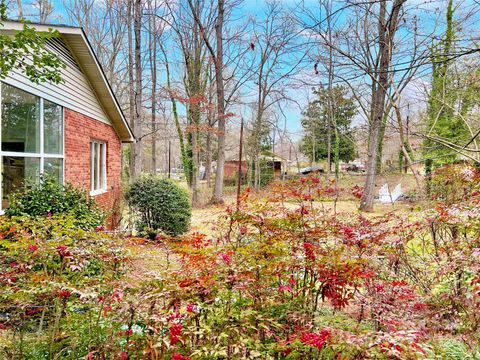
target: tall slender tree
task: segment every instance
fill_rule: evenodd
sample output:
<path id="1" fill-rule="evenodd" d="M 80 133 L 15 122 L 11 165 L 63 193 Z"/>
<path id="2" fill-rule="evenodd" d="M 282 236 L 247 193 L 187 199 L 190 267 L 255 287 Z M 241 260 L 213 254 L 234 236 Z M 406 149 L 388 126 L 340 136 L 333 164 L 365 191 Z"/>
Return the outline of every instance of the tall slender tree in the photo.
<path id="1" fill-rule="evenodd" d="M 267 127 L 265 113 L 275 106 L 290 101 L 289 87 L 293 77 L 300 68 L 303 57 L 299 51 L 303 45 L 298 43 L 298 32 L 292 31 L 295 27 L 295 23 L 292 17 L 284 10 L 279 2 L 267 3 L 263 21 L 254 25 L 251 47 L 253 54 L 252 76 L 255 86 L 255 111 L 252 129 L 251 145 L 253 146 L 251 153 L 253 174 L 253 184 L 256 189 L 260 188 L 261 166 L 262 137 Z"/>
<path id="2" fill-rule="evenodd" d="M 459 157 L 459 153 L 431 138 L 435 137 L 459 144 L 468 142 L 469 134 L 468 127 L 462 116 L 468 112 L 470 106 L 469 101 L 462 101 L 464 97 L 459 85 L 462 82 L 455 78 L 459 71 L 455 68 L 456 60 L 451 58 L 455 45 L 454 0 L 449 0 L 446 15 L 446 29 L 442 39 L 431 47 L 432 72 L 431 89 L 428 98 L 427 125 L 426 133 L 430 136 L 424 140 L 424 155 L 429 172 L 431 165 L 437 166 L 455 161 Z"/>
<path id="3" fill-rule="evenodd" d="M 151 83 L 151 172 L 156 175 L 157 167 L 157 46 L 159 34 L 158 26 L 156 26 L 157 18 L 150 16 L 148 24 L 149 24 L 148 30 L 149 40 L 149 59 Z M 149 1 L 149 12 L 155 13 L 157 6 L 157 0 Z"/>
<path id="4" fill-rule="evenodd" d="M 406 0 L 394 0 L 391 7 L 390 11 L 387 10 L 387 0 L 380 0 L 379 4 L 380 8 L 378 16 L 378 53 L 376 59 L 378 66 L 373 75 L 371 99 L 371 111 L 369 131 L 369 140 L 367 152 L 366 177 L 363 196 L 361 200 L 360 209 L 364 211 L 373 211 L 375 185 L 378 157 L 379 143 L 384 140 L 381 137 L 381 129 L 383 120 L 385 116 L 385 111 L 387 95 L 391 86 L 391 80 L 389 74 L 394 46 L 394 40 L 397 31 L 403 5 Z"/>
<path id="5" fill-rule="evenodd" d="M 54 6 L 52 1 L 48 0 L 34 0 L 33 3 L 33 7 L 37 10 L 37 14 L 35 16 L 38 22 L 43 24 L 48 22 L 50 16 L 53 14 L 54 10 Z"/>
<path id="6" fill-rule="evenodd" d="M 195 9 L 193 0 L 187 0 L 193 15 L 194 19 L 198 26 L 204 42 L 213 61 L 215 71 L 217 116 L 217 138 L 218 144 L 216 173 L 214 190 L 211 203 L 223 203 L 223 190 L 225 155 L 226 119 L 226 111 L 224 77 L 224 66 L 223 31 L 225 16 L 225 0 L 217 0 L 216 4 L 215 36 L 215 42 L 210 39 L 201 19 Z"/>
<path id="7" fill-rule="evenodd" d="M 135 43 L 134 52 L 135 86 L 135 109 L 133 125 L 133 131 L 138 140 L 133 145 L 133 149 L 132 178 L 134 179 L 138 177 L 142 170 L 142 142 L 141 144 L 142 132 L 143 104 L 142 105 L 143 89 L 142 58 L 141 54 L 142 48 L 142 35 L 141 31 L 142 13 L 143 10 L 142 5 L 142 0 L 134 0 L 134 35 Z"/>

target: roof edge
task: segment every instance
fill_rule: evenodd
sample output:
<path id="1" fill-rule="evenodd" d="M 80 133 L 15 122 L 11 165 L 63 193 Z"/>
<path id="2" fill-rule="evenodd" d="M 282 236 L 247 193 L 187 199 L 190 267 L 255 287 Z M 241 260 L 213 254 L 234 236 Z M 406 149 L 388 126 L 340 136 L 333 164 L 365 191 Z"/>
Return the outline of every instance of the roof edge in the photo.
<path id="1" fill-rule="evenodd" d="M 81 32 L 83 39 L 87 45 L 90 54 L 94 60 L 97 67 L 100 72 L 113 101 L 130 136 L 130 139 L 120 139 L 126 143 L 131 143 L 136 141 L 135 136 L 121 108 L 117 98 L 111 86 L 99 61 L 83 28 L 78 28 Z"/>
<path id="2" fill-rule="evenodd" d="M 55 30 L 55 28 L 62 28 L 61 33 L 72 34 L 79 34 L 82 30 L 82 28 L 73 26 L 65 25 L 49 24 L 45 24 L 27 21 L 26 22 L 15 20 L 7 20 L 1 21 L 2 27 L 0 27 L 1 30 L 19 31 L 23 29 L 25 25 L 30 25 L 39 31 L 44 32 L 48 32 L 50 29 Z"/>
<path id="3" fill-rule="evenodd" d="M 83 28 L 64 25 L 46 24 L 27 22 L 26 25 L 30 25 L 38 31 L 43 32 L 47 32 L 51 30 L 57 30 L 61 35 L 72 36 L 79 36 L 82 40 L 91 59 L 92 59 L 96 69 L 100 75 L 111 99 L 114 105 L 116 111 L 120 119 L 128 134 L 128 136 L 121 136 L 117 129 L 117 133 L 122 143 L 132 143 L 136 141 L 135 137 L 129 124 L 112 89 L 103 69 Z M 22 30 L 25 24 L 24 22 L 12 20 L 6 20 L 1 22 L 0 31 L 9 31 L 13 32 Z M 93 89 L 96 97 L 99 97 L 94 88 Z M 112 120 L 112 127 L 116 127 L 115 123 Z M 84 71 L 84 76 L 89 78 Z M 103 102 L 99 99 L 101 104 Z"/>

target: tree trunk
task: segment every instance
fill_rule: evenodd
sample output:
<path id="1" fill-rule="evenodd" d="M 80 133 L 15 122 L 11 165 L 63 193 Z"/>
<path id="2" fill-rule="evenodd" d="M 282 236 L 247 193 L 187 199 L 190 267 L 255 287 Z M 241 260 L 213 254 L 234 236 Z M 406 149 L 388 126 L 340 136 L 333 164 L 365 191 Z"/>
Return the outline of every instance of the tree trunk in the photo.
<path id="1" fill-rule="evenodd" d="M 408 139 L 408 133 L 405 135 L 402 117 L 399 104 L 400 100 L 400 94 L 396 88 L 396 100 L 394 100 L 393 105 L 395 112 L 399 129 L 399 133 L 401 144 L 401 151 L 406 161 L 407 165 L 405 168 L 406 171 L 408 165 L 411 170 L 414 176 L 421 200 L 425 198 L 425 194 L 423 184 L 422 186 L 421 176 L 416 170 L 413 166 L 413 161 L 410 155 L 412 149 Z M 408 117 L 407 119 L 407 133 L 408 131 Z"/>
<path id="2" fill-rule="evenodd" d="M 209 130 L 206 135 L 206 146 L 205 144 L 206 149 L 205 150 L 206 154 L 205 169 L 205 176 L 208 188 L 211 188 L 211 177 L 212 155 L 212 146 L 211 141 L 212 139 L 210 130 Z M 210 121 L 210 117 L 208 120 L 208 125 L 210 129 L 211 124 Z"/>
<path id="3" fill-rule="evenodd" d="M 194 207 L 198 206 L 199 199 L 198 198 L 198 178 L 199 170 L 198 172 L 199 167 L 198 144 L 198 133 L 197 129 L 198 125 L 195 119 L 193 124 L 194 128 L 192 131 L 192 139 L 191 143 L 192 149 L 192 159 L 193 163 L 192 170 L 191 184 L 192 198 L 192 206 Z"/>
<path id="4" fill-rule="evenodd" d="M 208 130 L 206 136 L 206 151 L 205 176 L 207 183 L 207 187 L 211 189 L 212 165 L 212 128 L 214 124 L 213 120 L 215 115 L 214 110 L 209 107 L 207 114 Z M 211 68 L 211 64 L 209 64 L 208 71 L 208 103 L 209 105 L 213 104 L 214 100 L 214 93 L 212 92 L 214 80 L 212 74 Z"/>
<path id="5" fill-rule="evenodd" d="M 212 199 L 212 203 L 223 203 L 223 188 L 224 176 L 225 154 L 225 133 L 226 129 L 225 106 L 225 95 L 223 75 L 223 38 L 224 6 L 224 0 L 218 0 L 217 18 L 215 26 L 216 48 L 215 68 L 216 82 L 217 104 L 218 128 L 218 146 L 217 165 L 214 191 Z"/>
<path id="6" fill-rule="evenodd" d="M 127 35 L 128 47 L 128 86 L 129 108 L 130 126 L 135 136 L 137 135 L 134 130 L 135 128 L 135 97 L 134 76 L 133 43 L 132 28 L 133 0 L 129 0 L 127 6 L 127 12 L 126 17 L 127 25 L 127 29 L 128 37 Z M 133 175 L 135 171 L 135 163 L 136 159 L 134 155 L 135 151 L 135 143 L 130 144 L 130 152 L 129 177 L 132 181 L 134 177 Z"/>
<path id="7" fill-rule="evenodd" d="M 218 0 L 217 5 L 217 15 L 215 23 L 215 31 L 216 49 L 214 49 L 203 26 L 199 15 L 196 11 L 192 0 L 187 0 L 195 21 L 198 26 L 204 41 L 213 60 L 215 72 L 217 103 L 218 131 L 217 137 L 218 141 L 217 167 L 216 172 L 215 184 L 211 203 L 223 203 L 223 190 L 224 176 L 225 154 L 226 117 L 225 110 L 225 92 L 223 74 L 223 29 L 225 8 L 224 10 L 225 0 Z"/>
<path id="8" fill-rule="evenodd" d="M 156 119 L 156 101 L 157 93 L 156 89 L 157 83 L 157 53 L 156 49 L 157 37 L 155 25 L 153 25 L 153 30 L 151 25 L 150 28 L 150 34 L 151 38 L 150 47 L 150 63 L 152 84 L 151 101 L 151 130 L 152 134 L 151 145 L 151 168 L 152 174 L 157 174 L 157 136 L 156 132 L 157 128 Z M 152 20 L 150 20 L 150 25 L 152 24 Z"/>
<path id="9" fill-rule="evenodd" d="M 258 150 L 256 150 L 255 153 L 255 166 L 254 187 L 257 191 L 260 188 L 261 184 L 261 172 L 260 155 Z"/>
<path id="10" fill-rule="evenodd" d="M 189 105 L 190 119 L 192 128 L 191 133 L 192 161 L 191 187 L 192 195 L 192 206 L 198 206 L 199 199 L 198 196 L 199 169 L 199 135 L 198 131 L 200 123 L 200 110 L 198 101 L 196 100 Z M 188 81 L 189 95 L 194 97 L 194 99 L 201 95 L 202 58 L 202 51 L 200 30 L 199 26 L 195 22 L 193 44 L 193 60 L 187 69 L 188 73 Z M 200 13 L 199 2 L 197 0 L 195 10 L 199 15 Z"/>
<path id="11" fill-rule="evenodd" d="M 142 159 L 141 155 L 142 149 L 141 143 L 142 129 L 141 123 L 142 119 L 142 75 L 141 52 L 141 28 L 142 6 L 142 0 L 135 0 L 134 19 L 135 49 L 135 118 L 133 131 L 138 140 L 134 143 L 133 160 L 133 171 L 132 176 L 134 180 L 141 174 L 142 166 Z"/>
<path id="12" fill-rule="evenodd" d="M 372 92 L 372 101 L 370 127 L 366 169 L 366 176 L 364 190 L 364 194 L 361 200 L 360 210 L 369 212 L 373 211 L 376 175 L 378 156 L 378 151 L 380 139 L 382 122 L 385 112 L 385 102 L 390 83 L 389 80 L 389 70 L 393 48 L 393 40 L 397 29 L 399 13 L 403 4 L 406 0 L 395 0 L 393 4 L 391 13 L 387 19 L 386 0 L 381 0 L 378 29 L 379 33 L 378 40 L 379 50 L 378 54 L 379 60 L 379 65 L 373 80 L 376 83 Z"/>
<path id="13" fill-rule="evenodd" d="M 22 0 L 17 0 L 18 12 L 18 20 L 20 20 L 24 18 L 23 8 L 22 4 Z"/>
<path id="14" fill-rule="evenodd" d="M 166 51 L 162 44 L 163 43 L 159 43 L 160 49 L 164 55 L 167 86 L 168 91 L 170 100 L 172 105 L 172 112 L 175 125 L 179 141 L 180 153 L 182 163 L 185 173 L 189 167 L 189 161 L 186 148 L 185 141 L 184 133 L 181 126 L 178 112 L 176 100 L 173 94 L 171 86 L 171 81 L 170 68 Z M 189 176 L 186 176 L 187 180 L 189 179 Z M 191 185 L 189 182 L 188 184 L 189 188 Z"/>
<path id="15" fill-rule="evenodd" d="M 372 97 L 374 102 L 371 116 L 372 118 L 370 128 L 370 140 L 368 144 L 366 171 L 366 177 L 364 189 L 364 194 L 361 200 L 360 210 L 369 212 L 373 211 L 376 174 L 378 157 L 378 149 L 380 138 L 380 130 L 385 102 L 386 93 L 384 89 L 388 80 L 382 78 L 384 77 L 381 73 L 379 81 L 381 85 L 377 89 L 377 93 Z"/>
<path id="16" fill-rule="evenodd" d="M 334 117 L 335 116 L 333 100 L 333 78 L 334 74 L 333 61 L 333 51 L 332 47 L 329 47 L 328 74 L 328 123 L 327 134 L 328 138 L 327 151 L 327 179 L 330 179 L 331 169 L 331 158 L 332 150 L 331 152 L 332 124 L 335 137 L 335 148 L 334 152 L 335 172 L 336 186 L 338 186 L 339 168 L 339 138 L 336 120 Z M 327 11 L 327 27 L 329 43 L 332 43 L 331 17 L 330 17 L 332 5 L 331 2 L 326 3 Z"/>
<path id="17" fill-rule="evenodd" d="M 258 104 L 256 120 L 254 128 L 254 148 L 253 146 L 254 154 L 254 169 L 254 189 L 259 190 L 261 186 L 261 146 L 262 120 L 262 98 L 261 77 L 262 69 L 258 80 L 259 84 Z"/>
<path id="18" fill-rule="evenodd" d="M 331 139 L 332 137 L 332 128 L 331 130 L 332 122 L 332 113 L 331 109 L 330 100 L 329 98 L 329 113 L 327 121 L 327 162 L 326 167 L 327 167 L 326 171 L 327 179 L 329 179 L 331 174 L 331 165 L 332 155 L 331 157 L 332 151 L 331 152 L 332 145 Z M 331 92 L 330 82 L 329 80 L 329 89 Z M 331 94 L 329 94 L 329 97 L 331 97 Z"/>

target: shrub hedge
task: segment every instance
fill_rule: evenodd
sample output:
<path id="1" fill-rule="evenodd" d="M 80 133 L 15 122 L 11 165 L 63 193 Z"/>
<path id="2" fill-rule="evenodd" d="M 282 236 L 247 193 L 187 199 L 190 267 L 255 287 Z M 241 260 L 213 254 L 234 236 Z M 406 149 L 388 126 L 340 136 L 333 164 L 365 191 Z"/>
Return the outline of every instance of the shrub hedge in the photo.
<path id="1" fill-rule="evenodd" d="M 165 232 L 167 234 L 175 236 L 185 233 L 189 228 L 191 216 L 191 206 L 188 192 L 180 187 L 174 181 L 167 179 L 163 179 L 152 175 L 148 175 L 140 178 L 133 183 L 126 194 L 126 200 L 132 210 L 137 216 L 136 222 L 138 230 L 153 233 L 158 230 Z"/>

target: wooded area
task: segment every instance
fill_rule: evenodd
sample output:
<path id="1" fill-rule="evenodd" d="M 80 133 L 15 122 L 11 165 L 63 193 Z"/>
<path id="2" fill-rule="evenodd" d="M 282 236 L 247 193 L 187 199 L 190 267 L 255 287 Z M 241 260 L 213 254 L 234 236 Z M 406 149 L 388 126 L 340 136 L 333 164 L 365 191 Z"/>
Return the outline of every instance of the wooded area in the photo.
<path id="1" fill-rule="evenodd" d="M 422 170 L 461 159 L 477 160 L 477 139 L 476 92 L 478 55 L 475 26 L 478 10 L 477 2 L 431 1 L 326 1 L 288 4 L 272 1 L 246 12 L 250 6 L 238 0 L 228 1 L 122 1 L 66 0 L 61 3 L 45 0 L 24 4 L 19 0 L 9 6 L 9 16 L 41 22 L 60 22 L 84 27 L 128 118 L 138 141 L 125 151 L 126 178 L 135 179 L 142 172 L 167 174 L 170 168 L 181 169 L 191 191 L 193 204 L 197 206 L 200 182 L 212 186 L 211 202 L 222 202 L 225 160 L 238 160 L 240 119 L 244 121 L 246 131 L 243 153 L 248 164 L 248 183 L 257 190 L 262 186 L 261 177 L 268 173 L 266 153 L 275 154 L 277 148 L 291 163 L 314 165 L 318 162 L 335 163 L 338 174 L 339 162 L 360 158 L 365 164 L 364 196 L 360 208 L 372 212 L 375 193 L 375 178 L 386 170 L 384 150 L 385 137 L 395 138 L 399 158 L 419 180 Z M 346 125 L 335 111 L 339 86 L 356 105 Z M 320 93 L 324 118 L 308 118 L 308 103 L 315 104 Z M 312 147 L 324 148 L 321 155 L 312 156 Z M 330 165 L 324 169 L 330 175 Z M 339 154 L 348 150 L 349 156 Z"/>

